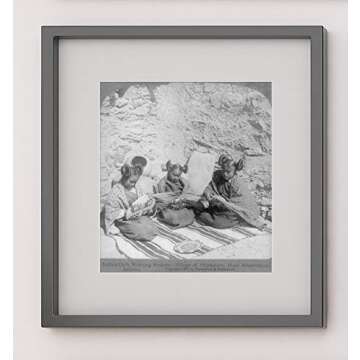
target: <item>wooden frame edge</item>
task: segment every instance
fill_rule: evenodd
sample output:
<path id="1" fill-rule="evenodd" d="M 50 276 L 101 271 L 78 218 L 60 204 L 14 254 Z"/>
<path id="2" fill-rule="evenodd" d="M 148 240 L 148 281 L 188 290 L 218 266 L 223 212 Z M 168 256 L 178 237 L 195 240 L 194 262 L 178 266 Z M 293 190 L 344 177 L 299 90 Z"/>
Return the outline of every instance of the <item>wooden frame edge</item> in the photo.
<path id="1" fill-rule="evenodd" d="M 236 326 L 253 327 L 326 327 L 326 192 L 326 43 L 326 29 L 322 26 L 124 26 L 43 26 L 41 30 L 42 37 L 41 96 L 41 225 L 41 327 L 119 327 L 123 326 L 130 327 L 188 326 L 197 327 L 213 326 L 220 327 Z M 311 186 L 313 195 L 315 190 L 313 186 L 315 179 L 318 197 L 316 203 L 312 195 L 311 264 L 311 315 L 187 315 L 183 316 L 173 315 L 59 315 L 58 291 L 58 139 L 58 44 L 60 38 L 82 38 L 179 39 L 206 38 L 243 39 L 311 39 L 311 125 L 312 165 Z M 320 173 L 314 177 L 318 169 L 320 164 Z M 314 148 L 318 150 L 313 155 Z"/>

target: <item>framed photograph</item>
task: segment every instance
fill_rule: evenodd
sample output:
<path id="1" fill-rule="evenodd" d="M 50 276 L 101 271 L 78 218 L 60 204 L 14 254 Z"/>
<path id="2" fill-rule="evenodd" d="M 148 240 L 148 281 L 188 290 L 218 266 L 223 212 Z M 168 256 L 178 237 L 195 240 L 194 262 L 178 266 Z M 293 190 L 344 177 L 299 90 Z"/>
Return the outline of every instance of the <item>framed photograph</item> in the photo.
<path id="1" fill-rule="evenodd" d="M 127 27 L 43 26 L 42 34 L 42 327 L 115 326 L 289 326 L 326 327 L 325 188 L 325 29 L 321 26 L 133 26 Z"/>
<path id="2" fill-rule="evenodd" d="M 271 86 L 271 82 L 168 82 L 164 83 L 148 82 L 101 82 L 100 87 L 100 187 L 101 235 L 100 239 L 101 257 L 100 272 L 271 272 L 272 186 Z"/>

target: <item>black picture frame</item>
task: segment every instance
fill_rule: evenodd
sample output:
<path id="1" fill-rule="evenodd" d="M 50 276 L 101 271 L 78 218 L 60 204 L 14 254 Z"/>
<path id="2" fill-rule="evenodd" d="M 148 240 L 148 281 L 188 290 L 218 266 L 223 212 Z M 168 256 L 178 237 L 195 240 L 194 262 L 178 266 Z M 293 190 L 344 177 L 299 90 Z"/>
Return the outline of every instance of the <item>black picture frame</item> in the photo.
<path id="1" fill-rule="evenodd" d="M 41 323 L 43 327 L 207 327 L 236 327 L 240 326 L 253 327 L 326 327 L 326 240 L 325 236 L 326 220 L 326 145 L 325 139 L 326 103 L 326 29 L 322 26 L 43 26 L 41 31 L 42 41 L 42 55 L 41 136 L 41 311 Z M 59 103 L 59 39 L 246 39 L 308 39 L 311 43 L 311 313 L 307 315 L 126 315 L 63 315 L 59 313 L 59 210 Z"/>

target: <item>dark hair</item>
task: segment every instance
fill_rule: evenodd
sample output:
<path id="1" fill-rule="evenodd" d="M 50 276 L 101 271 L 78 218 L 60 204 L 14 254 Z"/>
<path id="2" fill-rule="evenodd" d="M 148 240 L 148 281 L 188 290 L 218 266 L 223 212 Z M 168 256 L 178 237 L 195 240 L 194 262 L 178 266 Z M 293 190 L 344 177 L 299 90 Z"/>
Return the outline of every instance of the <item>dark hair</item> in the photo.
<path id="1" fill-rule="evenodd" d="M 168 160 L 165 166 L 165 167 L 168 172 L 170 171 L 170 172 L 178 169 L 179 170 L 183 173 L 186 173 L 188 170 L 188 166 L 186 164 L 182 166 L 183 165 L 177 164 L 179 163 L 172 164 L 170 160 Z"/>
<path id="2" fill-rule="evenodd" d="M 121 168 L 121 174 L 123 179 L 127 179 L 131 177 L 133 175 L 138 175 L 138 176 L 142 175 L 143 171 L 143 169 L 142 167 L 138 165 L 134 166 L 131 166 L 127 164 L 124 164 Z"/>
<path id="3" fill-rule="evenodd" d="M 236 163 L 230 156 L 223 154 L 219 157 L 218 163 L 223 170 L 227 169 L 232 166 L 234 166 L 235 170 L 235 171 L 239 171 L 243 169 L 244 167 L 244 157 L 240 158 Z"/>
<path id="4" fill-rule="evenodd" d="M 143 168 L 145 168 L 147 164 L 147 161 L 145 157 L 141 156 L 135 156 L 131 161 L 131 165 L 134 166 L 139 166 Z"/>

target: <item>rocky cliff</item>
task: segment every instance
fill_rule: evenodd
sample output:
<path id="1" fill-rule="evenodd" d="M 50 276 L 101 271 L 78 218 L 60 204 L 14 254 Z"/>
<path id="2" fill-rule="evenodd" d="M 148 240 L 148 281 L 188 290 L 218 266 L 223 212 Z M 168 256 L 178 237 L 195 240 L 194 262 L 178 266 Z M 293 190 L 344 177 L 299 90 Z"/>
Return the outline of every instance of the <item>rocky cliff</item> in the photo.
<path id="1" fill-rule="evenodd" d="M 153 175 L 162 176 L 161 165 L 170 160 L 185 163 L 194 150 L 219 154 L 228 153 L 236 159 L 245 153 L 246 163 L 243 176 L 249 180 L 250 186 L 256 195 L 259 202 L 271 204 L 271 104 L 268 98 L 259 91 L 250 86 L 239 83 L 172 83 L 166 84 L 144 83 L 123 85 L 119 84 L 119 88 L 103 98 L 101 109 L 101 194 L 103 198 L 109 190 L 111 179 L 129 154 L 143 154 L 150 160 Z"/>

